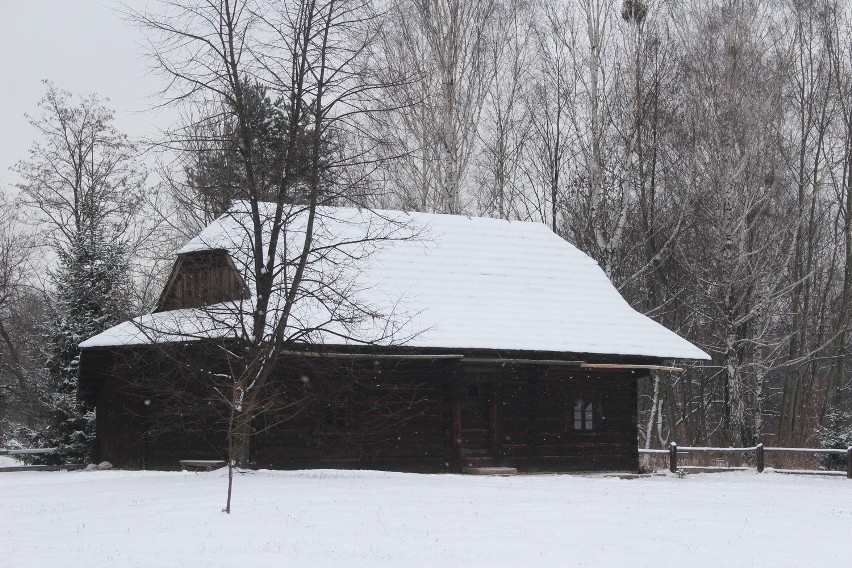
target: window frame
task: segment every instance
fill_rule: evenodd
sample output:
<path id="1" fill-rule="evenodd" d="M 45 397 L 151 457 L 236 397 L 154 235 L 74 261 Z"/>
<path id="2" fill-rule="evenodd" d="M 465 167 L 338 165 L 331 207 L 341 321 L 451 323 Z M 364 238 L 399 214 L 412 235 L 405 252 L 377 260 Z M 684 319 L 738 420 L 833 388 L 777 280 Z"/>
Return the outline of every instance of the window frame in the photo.
<path id="1" fill-rule="evenodd" d="M 600 411 L 599 403 L 593 398 L 580 395 L 576 395 L 570 398 L 571 402 L 569 413 L 569 427 L 571 432 L 577 434 L 594 434 L 599 432 L 599 421 L 598 419 Z"/>
<path id="2" fill-rule="evenodd" d="M 312 435 L 321 437 L 350 435 L 356 431 L 357 427 L 354 402 L 351 396 L 342 395 L 329 398 L 317 397 L 312 404 L 312 410 L 314 426 Z"/>

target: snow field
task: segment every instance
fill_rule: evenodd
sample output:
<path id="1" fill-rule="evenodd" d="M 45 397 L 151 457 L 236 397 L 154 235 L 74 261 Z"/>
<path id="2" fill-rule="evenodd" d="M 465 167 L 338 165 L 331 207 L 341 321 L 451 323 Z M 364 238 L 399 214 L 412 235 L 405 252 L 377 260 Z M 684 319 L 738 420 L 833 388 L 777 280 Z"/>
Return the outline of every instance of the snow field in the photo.
<path id="1" fill-rule="evenodd" d="M 236 478 L 232 515 L 220 513 L 225 498 L 226 473 L 222 470 L 209 473 L 98 471 L 0 473 L 0 566 L 17 568 L 49 566 L 402 566 L 406 568 L 454 566 L 822 566 L 846 564 L 852 528 L 852 481 L 846 479 L 745 472 L 620 480 L 613 478 L 560 475 L 534 475 L 499 478 L 455 475 L 427 475 L 358 471 L 249 472 Z"/>

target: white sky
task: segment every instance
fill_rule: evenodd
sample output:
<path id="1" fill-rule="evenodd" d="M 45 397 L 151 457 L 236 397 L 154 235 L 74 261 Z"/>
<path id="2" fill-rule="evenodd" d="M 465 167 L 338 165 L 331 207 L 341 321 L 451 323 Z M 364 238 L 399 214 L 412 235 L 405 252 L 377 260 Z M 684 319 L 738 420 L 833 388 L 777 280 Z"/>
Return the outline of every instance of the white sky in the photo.
<path id="1" fill-rule="evenodd" d="M 143 35 L 116 12 L 119 5 L 115 0 L 0 0 L 0 189 L 8 189 L 17 179 L 9 169 L 16 161 L 27 157 L 27 151 L 36 134 L 23 115 L 27 113 L 37 115 L 37 102 L 46 92 L 41 80 L 48 79 L 58 87 L 79 94 L 97 93 L 99 97 L 111 99 L 108 105 L 115 110 L 116 126 L 130 136 L 154 136 L 159 129 L 168 127 L 174 115 L 170 112 L 149 110 L 157 103 L 154 96 L 162 85 L 161 77 L 148 75 L 149 63 L 144 56 L 142 45 Z M 146 0 L 127 0 L 128 4 L 143 7 Z"/>

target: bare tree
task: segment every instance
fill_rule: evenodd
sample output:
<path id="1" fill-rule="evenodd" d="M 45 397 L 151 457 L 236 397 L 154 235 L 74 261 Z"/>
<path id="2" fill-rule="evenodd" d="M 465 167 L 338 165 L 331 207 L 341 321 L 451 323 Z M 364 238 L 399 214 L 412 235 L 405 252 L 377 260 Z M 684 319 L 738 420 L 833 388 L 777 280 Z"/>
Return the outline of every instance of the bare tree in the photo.
<path id="1" fill-rule="evenodd" d="M 795 188 L 795 212 L 796 226 L 792 244 L 793 256 L 790 266 L 790 278 L 794 284 L 790 292 L 790 336 L 777 435 L 780 443 L 795 444 L 801 440 L 800 430 L 815 379 L 821 372 L 815 355 L 829 339 L 818 330 L 826 328 L 818 320 L 826 314 L 815 294 L 819 286 L 820 265 L 828 258 L 820 254 L 826 233 L 822 228 L 828 223 L 826 201 L 822 196 L 824 180 L 831 165 L 828 161 L 829 130 L 834 112 L 834 75 L 831 71 L 829 35 L 825 13 L 820 7 L 792 4 L 790 17 L 791 58 L 789 87 L 789 141 L 782 146 L 788 171 Z"/>
<path id="2" fill-rule="evenodd" d="M 41 221 L 52 238 L 67 243 L 95 227 L 107 228 L 113 236 L 122 237 L 127 232 L 142 197 L 145 176 L 136 159 L 137 151 L 132 143 L 111 125 L 113 114 L 94 94 L 73 105 L 71 93 L 60 90 L 46 82 L 48 94 L 38 103 L 43 115 L 29 118 L 42 140 L 34 143 L 30 151 L 30 158 L 15 165 L 13 169 L 22 179 L 18 186 L 24 196 L 26 204 L 39 212 Z"/>
<path id="3" fill-rule="evenodd" d="M 581 191 L 576 194 L 580 207 L 575 207 L 586 220 L 579 218 L 573 223 L 578 229 L 577 240 L 584 243 L 601 265 L 608 276 L 613 276 L 626 226 L 630 202 L 629 187 L 623 182 L 625 178 L 622 169 L 623 160 L 619 158 L 617 145 L 611 143 L 613 122 L 608 107 L 613 65 L 607 50 L 614 49 L 612 20 L 618 15 L 613 0 L 584 0 L 578 4 L 578 12 L 574 19 L 575 30 L 572 36 L 573 65 L 579 71 L 578 106 L 573 108 L 570 117 L 578 136 L 578 148 L 585 167 L 585 183 L 578 187 Z M 626 161 L 633 160 L 632 147 L 624 149 Z M 634 132 L 635 124 L 628 124 L 628 132 Z M 627 140 L 632 143 L 634 136 L 628 135 Z"/>
<path id="4" fill-rule="evenodd" d="M 90 443 L 94 436 L 92 413 L 76 400 L 81 340 L 125 319 L 129 315 L 130 281 L 131 228 L 144 194 L 146 174 L 134 144 L 114 127 L 112 113 L 95 94 L 75 101 L 72 94 L 47 83 L 47 94 L 39 101 L 40 115 L 28 119 L 38 133 L 28 159 L 19 161 L 13 168 L 22 181 L 17 184 L 23 204 L 33 213 L 32 222 L 40 231 L 41 253 L 54 253 L 58 259 L 55 269 L 50 271 L 44 292 L 49 300 L 49 321 L 43 331 L 46 336 L 41 416 L 33 428 L 22 433 L 33 443 L 64 447 L 64 456 L 85 459 L 90 451 Z"/>
<path id="5" fill-rule="evenodd" d="M 509 219 L 518 216 L 517 203 L 524 189 L 522 178 L 526 146 L 529 140 L 531 116 L 529 106 L 524 104 L 527 98 L 532 75 L 530 71 L 533 61 L 531 46 L 533 39 L 532 19 L 527 5 L 515 0 L 510 0 L 501 5 L 495 5 L 495 15 L 488 21 L 493 28 L 487 35 L 488 70 L 492 73 L 482 115 L 479 134 L 481 151 L 479 158 L 479 213 Z"/>
<path id="6" fill-rule="evenodd" d="M 575 71 L 571 66 L 569 33 L 571 13 L 546 4 L 535 24 L 534 44 L 537 55 L 532 62 L 532 83 L 525 98 L 526 114 L 530 122 L 530 139 L 525 147 L 523 171 L 528 182 L 528 188 L 519 198 L 518 208 L 526 219 L 547 222 L 555 232 L 559 231 L 559 215 L 562 197 L 571 181 L 569 168 L 574 134 L 569 121 L 569 106 L 573 104 L 577 79 Z"/>
<path id="7" fill-rule="evenodd" d="M 329 234 L 330 214 L 322 205 L 348 203 L 362 196 L 363 183 L 371 168 L 358 145 L 346 148 L 346 129 L 358 127 L 356 117 L 363 112 L 373 90 L 379 88 L 358 64 L 377 31 L 368 3 L 306 0 L 292 4 L 222 0 L 201 4 L 173 1 L 163 14 L 137 13 L 133 17 L 150 32 L 153 57 L 173 82 L 172 101 L 220 101 L 230 128 L 239 181 L 232 196 L 242 201 L 222 219 L 232 227 L 231 244 L 250 295 L 231 304 L 203 309 L 203 330 L 183 331 L 183 335 L 205 337 L 210 328 L 227 330 L 219 351 L 225 366 L 215 372 L 227 379 L 218 392 L 228 406 L 229 485 L 226 512 L 230 512 L 232 468 L 248 464 L 252 422 L 277 399 L 274 375 L 281 356 L 309 342 L 317 330 L 336 326 L 337 334 L 346 334 L 347 325 L 358 325 L 362 318 L 375 317 L 371 306 L 360 305 L 342 268 L 364 255 L 374 241 L 391 238 L 398 228 L 394 223 L 368 228 L 359 236 Z M 265 92 L 281 101 L 273 115 L 262 112 L 263 98 Z M 309 324 L 304 319 L 314 309 L 323 314 Z"/>
<path id="8" fill-rule="evenodd" d="M 852 47 L 852 23 L 848 8 L 844 10 L 840 3 L 826 2 L 821 5 L 825 19 L 824 53 L 829 62 L 832 89 L 838 116 L 832 138 L 836 141 L 830 156 L 834 156 L 834 166 L 829 171 L 833 198 L 836 202 L 836 211 L 832 224 L 832 234 L 836 246 L 830 269 L 836 265 L 840 282 L 835 300 L 832 306 L 836 311 L 836 331 L 830 350 L 833 362 L 826 381 L 824 402 L 820 412 L 822 420 L 833 409 L 843 408 L 844 394 L 848 405 L 850 382 L 847 376 L 849 348 L 849 331 L 852 324 L 852 107 L 849 103 L 849 97 L 852 92 L 852 69 L 849 64 Z"/>
<path id="9" fill-rule="evenodd" d="M 412 139 L 403 152 L 411 156 L 409 163 L 414 179 L 401 181 L 414 184 L 419 193 L 417 201 L 408 200 L 419 209 L 458 214 L 464 209 L 463 195 L 476 144 L 481 115 L 492 73 L 489 69 L 487 37 L 496 4 L 494 0 L 463 1 L 459 0 L 399 0 L 391 3 L 390 20 L 382 33 L 384 64 L 391 76 L 397 79 L 387 95 L 392 102 L 391 108 L 402 109 L 402 114 L 395 117 L 395 125 L 402 128 Z"/>
<path id="10" fill-rule="evenodd" d="M 39 403 L 44 381 L 39 353 L 41 345 L 41 328 L 45 311 L 44 300 L 32 275 L 37 268 L 30 260 L 36 245 L 35 236 L 24 227 L 16 207 L 4 197 L 0 201 L 0 412 L 5 418 L 0 424 L 0 438 L 8 439 L 17 426 L 32 426 L 41 409 Z"/>

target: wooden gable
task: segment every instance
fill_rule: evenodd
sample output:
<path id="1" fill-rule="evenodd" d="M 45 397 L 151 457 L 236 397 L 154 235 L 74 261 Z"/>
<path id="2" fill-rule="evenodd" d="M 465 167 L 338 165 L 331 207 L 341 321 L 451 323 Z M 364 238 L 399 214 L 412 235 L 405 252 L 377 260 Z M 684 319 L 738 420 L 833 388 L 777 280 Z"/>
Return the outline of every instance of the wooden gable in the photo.
<path id="1" fill-rule="evenodd" d="M 237 270 L 229 254 L 223 250 L 206 250 L 181 254 L 176 261 L 171 274 L 157 304 L 156 312 L 188 308 L 194 308 L 227 301 L 232 301 L 249 297 L 249 292 L 245 282 Z"/>

